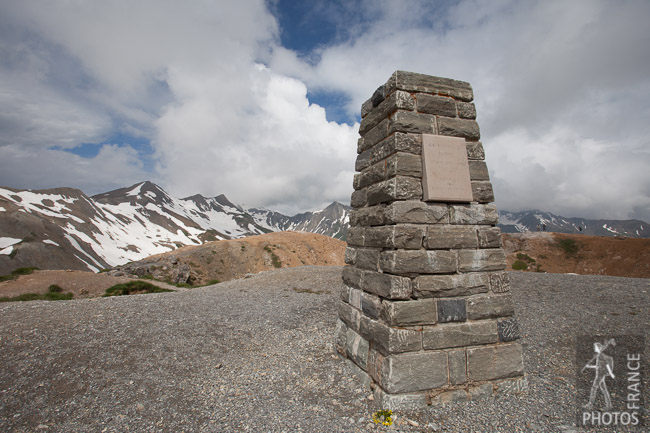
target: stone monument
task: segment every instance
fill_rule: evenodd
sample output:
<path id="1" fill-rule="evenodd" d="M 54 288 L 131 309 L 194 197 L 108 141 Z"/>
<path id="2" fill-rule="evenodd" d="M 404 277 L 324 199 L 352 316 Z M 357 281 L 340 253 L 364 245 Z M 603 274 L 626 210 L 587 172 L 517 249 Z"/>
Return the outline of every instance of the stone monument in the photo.
<path id="1" fill-rule="evenodd" d="M 338 310 L 337 348 L 374 390 L 375 400 L 385 409 L 408 409 L 520 390 L 525 387 L 522 349 L 512 301 L 495 205 L 479 131 L 471 86 L 465 82 L 397 70 L 362 106 L 352 206 L 341 297 Z"/>

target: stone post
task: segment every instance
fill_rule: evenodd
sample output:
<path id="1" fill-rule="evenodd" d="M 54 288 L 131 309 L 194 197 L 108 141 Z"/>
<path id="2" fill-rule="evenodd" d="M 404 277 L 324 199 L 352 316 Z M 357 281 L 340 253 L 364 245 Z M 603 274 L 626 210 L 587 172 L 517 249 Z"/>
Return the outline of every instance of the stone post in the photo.
<path id="1" fill-rule="evenodd" d="M 525 385 L 522 351 L 509 285 L 496 208 L 481 141 L 471 86 L 466 82 L 398 71 L 362 105 L 352 207 L 341 298 L 338 308 L 337 348 L 373 387 L 376 401 L 386 409 L 411 409 L 428 405 L 475 398 L 506 391 L 520 391 Z"/>

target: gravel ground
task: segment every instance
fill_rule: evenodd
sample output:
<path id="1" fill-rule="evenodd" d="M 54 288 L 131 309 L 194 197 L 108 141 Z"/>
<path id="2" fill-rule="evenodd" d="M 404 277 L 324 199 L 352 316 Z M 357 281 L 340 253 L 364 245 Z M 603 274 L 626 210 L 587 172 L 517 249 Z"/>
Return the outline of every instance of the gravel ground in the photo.
<path id="1" fill-rule="evenodd" d="M 521 273 L 511 273 L 515 305 L 522 333 L 529 390 L 519 395 L 431 408 L 417 412 L 397 413 L 394 426 L 376 426 L 370 419 L 375 407 L 369 393 L 334 351 L 335 305 L 341 278 L 340 267 L 304 267 L 265 272 L 253 277 L 184 292 L 68 301 L 0 304 L 0 431 L 115 432 L 355 432 L 375 431 L 442 432 L 559 432 L 584 431 L 576 428 L 575 337 L 582 334 L 645 334 L 650 324 L 649 302 L 650 280 L 608 277 Z M 650 398 L 647 379 L 645 383 L 646 408 Z"/>

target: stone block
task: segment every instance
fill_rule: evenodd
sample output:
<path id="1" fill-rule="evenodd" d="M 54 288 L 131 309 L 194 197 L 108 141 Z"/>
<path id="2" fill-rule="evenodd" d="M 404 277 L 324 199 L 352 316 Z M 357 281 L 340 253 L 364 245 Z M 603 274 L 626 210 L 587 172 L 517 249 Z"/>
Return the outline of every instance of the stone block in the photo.
<path id="1" fill-rule="evenodd" d="M 453 273 L 457 271 L 457 259 L 455 251 L 449 251 L 401 250 L 395 251 L 385 251 L 380 254 L 380 267 L 382 271 L 400 275 L 421 274 Z"/>
<path id="2" fill-rule="evenodd" d="M 345 350 L 348 357 L 360 367 L 364 370 L 367 370 L 367 363 L 369 347 L 369 342 L 348 327 L 346 335 L 346 343 Z"/>
<path id="3" fill-rule="evenodd" d="M 348 303 L 353 307 L 359 310 L 361 310 L 361 296 L 362 292 L 360 289 L 350 288 L 349 287 Z"/>
<path id="4" fill-rule="evenodd" d="M 449 385 L 459 385 L 464 383 L 467 381 L 466 362 L 466 355 L 465 350 L 452 350 L 447 352 L 448 359 L 449 377 Z"/>
<path id="5" fill-rule="evenodd" d="M 480 293 L 484 293 L 488 291 L 489 279 L 487 273 L 470 273 L 466 274 L 444 275 L 425 275 L 415 278 L 413 285 L 414 295 L 418 297 L 430 298 L 435 297 L 455 297 L 472 295 Z"/>
<path id="6" fill-rule="evenodd" d="M 347 245 L 354 247 L 363 247 L 365 240 L 365 228 L 358 226 L 356 227 L 349 227 L 347 234 Z"/>
<path id="7" fill-rule="evenodd" d="M 466 144 L 468 159 L 471 160 L 484 160 L 485 158 L 484 147 L 483 149 L 482 143 L 478 142 L 469 142 Z"/>
<path id="8" fill-rule="evenodd" d="M 473 197 L 473 201 L 481 203 L 489 203 L 494 201 L 494 195 L 492 186 L 491 182 L 481 181 L 472 181 L 471 185 Z"/>
<path id="9" fill-rule="evenodd" d="M 469 393 L 464 389 L 451 389 L 453 390 L 441 391 L 437 391 L 433 390 L 429 392 L 430 397 L 429 398 L 432 404 L 437 406 L 442 405 L 446 405 L 455 404 L 463 402 L 469 401 L 470 399 Z"/>
<path id="10" fill-rule="evenodd" d="M 362 312 L 368 316 L 373 319 L 378 319 L 381 311 L 381 299 L 377 296 L 369 293 L 363 292 L 361 298 L 361 308 Z"/>
<path id="11" fill-rule="evenodd" d="M 369 351 L 367 367 L 367 373 L 374 381 L 378 383 L 381 379 L 380 375 L 381 369 L 383 362 L 384 356 L 377 351 L 371 348 Z"/>
<path id="12" fill-rule="evenodd" d="M 437 119 L 439 134 L 448 136 L 461 137 L 471 140 L 478 140 L 480 137 L 480 132 L 478 123 L 474 120 L 441 117 Z"/>
<path id="13" fill-rule="evenodd" d="M 480 248 L 501 248 L 502 244 L 501 230 L 497 227 L 480 227 L 478 231 L 478 235 L 479 245 Z"/>
<path id="14" fill-rule="evenodd" d="M 417 249 L 421 248 L 424 235 L 424 227 L 412 225 L 391 225 L 387 226 L 371 227 L 366 230 L 364 239 L 366 246 L 385 248 Z"/>
<path id="15" fill-rule="evenodd" d="M 349 303 L 349 296 L 351 288 L 345 284 L 342 284 L 341 287 L 339 294 L 341 295 L 339 296 L 340 300 L 344 302 Z"/>
<path id="16" fill-rule="evenodd" d="M 396 111 L 391 117 L 388 126 L 388 134 L 395 133 L 393 132 L 436 134 L 437 132 L 435 116 L 428 114 L 424 114 L 408 111 Z"/>
<path id="17" fill-rule="evenodd" d="M 445 78 L 437 77 L 405 71 L 395 71 L 384 86 L 384 91 L 388 94 L 396 90 L 402 90 L 410 92 L 418 92 L 436 94 L 450 96 L 461 101 L 470 102 L 473 100 L 473 92 L 470 84 L 466 82 Z"/>
<path id="18" fill-rule="evenodd" d="M 382 102 L 385 100 L 387 94 L 385 90 L 385 85 L 382 85 L 377 88 L 373 94 L 371 98 L 372 108 L 376 107 Z"/>
<path id="19" fill-rule="evenodd" d="M 497 327 L 498 331 L 499 341 L 503 342 L 507 342 L 514 341 L 520 338 L 520 332 L 517 320 L 513 317 L 497 321 Z"/>
<path id="20" fill-rule="evenodd" d="M 360 208 L 366 205 L 367 203 L 367 189 L 362 189 L 360 190 L 356 190 L 352 193 L 350 205 L 354 208 Z"/>
<path id="21" fill-rule="evenodd" d="M 494 273 L 490 273 L 489 276 L 490 290 L 495 293 L 504 293 L 510 291 L 510 281 L 507 272 L 496 272 Z"/>
<path id="22" fill-rule="evenodd" d="M 496 225 L 498 222 L 498 213 L 495 205 L 491 204 L 471 204 L 467 205 L 453 205 L 449 206 L 450 214 L 450 224 L 456 224 L 489 225 Z"/>
<path id="23" fill-rule="evenodd" d="M 388 202 L 396 200 L 421 199 L 422 195 L 422 187 L 421 180 L 416 178 L 401 176 L 396 176 L 394 178 L 373 184 L 367 188 L 367 201 L 368 205 L 372 205 L 384 202 Z"/>
<path id="24" fill-rule="evenodd" d="M 355 167 L 355 171 L 360 171 L 384 159 L 397 152 L 402 152 L 417 155 L 421 155 L 422 138 L 421 134 L 417 134 L 395 133 L 386 138 L 374 146 L 365 150 L 358 155 Z"/>
<path id="25" fill-rule="evenodd" d="M 368 131 L 362 136 L 363 140 L 360 147 L 358 147 L 358 153 L 362 153 L 367 150 L 371 148 L 381 141 L 385 139 L 389 134 L 388 128 L 391 123 L 390 119 L 385 119 Z"/>
<path id="26" fill-rule="evenodd" d="M 428 327 L 423 330 L 423 349 L 430 350 L 471 346 L 497 343 L 498 339 L 497 326 L 496 321 L 489 321 L 440 324 L 433 327 Z"/>
<path id="27" fill-rule="evenodd" d="M 408 176 L 421 178 L 422 174 L 422 161 L 421 156 L 402 152 L 398 152 L 386 159 L 385 166 L 385 176 L 388 178 L 395 176 Z"/>
<path id="28" fill-rule="evenodd" d="M 412 291 L 412 283 L 409 278 L 376 272 L 365 272 L 362 280 L 361 288 L 366 291 L 388 299 L 406 299 L 410 298 Z"/>
<path id="29" fill-rule="evenodd" d="M 391 356 L 384 359 L 381 372 L 381 387 L 390 393 L 403 393 L 428 390 L 434 388 L 438 388 L 447 384 L 448 379 L 447 370 L 447 355 L 443 352 L 420 352 L 416 353 L 405 353 Z"/>
<path id="30" fill-rule="evenodd" d="M 417 351 L 422 349 L 422 343 L 421 332 L 410 329 L 400 329 L 392 328 L 378 321 L 371 319 L 365 315 L 361 315 L 359 330 L 359 334 L 370 341 L 374 342 L 374 347 L 381 353 L 386 356 L 391 354 Z"/>
<path id="31" fill-rule="evenodd" d="M 382 225 L 386 223 L 385 212 L 386 205 L 377 205 L 375 206 L 366 207 L 358 209 L 353 209 L 350 213 L 350 226 L 373 226 Z"/>
<path id="32" fill-rule="evenodd" d="M 379 162 L 365 169 L 360 173 L 354 174 L 353 185 L 354 189 L 357 190 L 381 181 L 386 179 L 386 171 L 384 162 Z"/>
<path id="33" fill-rule="evenodd" d="M 400 201 L 394 202 L 388 205 L 385 210 L 385 214 L 386 222 L 390 224 L 403 223 L 415 223 L 428 224 L 447 223 L 449 219 L 448 212 L 448 208 L 446 204 L 431 204 L 420 201 L 408 200 L 410 201 Z"/>
<path id="34" fill-rule="evenodd" d="M 477 231 L 475 227 L 471 226 L 434 225 L 427 227 L 427 233 L 425 245 L 427 249 L 448 249 L 471 248 L 476 248 L 478 245 Z"/>
<path id="35" fill-rule="evenodd" d="M 348 327 L 358 332 L 360 328 L 361 315 L 360 311 L 345 302 L 339 301 L 338 304 L 338 315 L 339 319 L 343 321 Z"/>
<path id="36" fill-rule="evenodd" d="M 473 181 L 489 181 L 489 174 L 486 163 L 483 161 L 472 160 L 468 161 L 470 174 L 470 179 Z"/>
<path id="37" fill-rule="evenodd" d="M 364 271 L 352 266 L 345 266 L 342 271 L 342 277 L 344 284 L 352 288 L 362 288 L 362 278 Z"/>
<path id="38" fill-rule="evenodd" d="M 416 94 L 417 106 L 417 111 L 421 113 L 451 117 L 456 117 L 456 103 L 454 98 L 435 95 L 420 93 L 422 94 Z"/>
<path id="39" fill-rule="evenodd" d="M 361 117 L 362 119 L 366 117 L 368 113 L 372 110 L 373 106 L 372 101 L 370 98 L 362 103 L 361 110 Z"/>
<path id="40" fill-rule="evenodd" d="M 399 109 L 412 111 L 415 107 L 415 99 L 408 92 L 400 91 L 399 90 L 392 93 L 385 99 L 370 111 L 362 120 L 360 124 L 359 133 L 362 135 L 380 122 Z"/>
<path id="41" fill-rule="evenodd" d="M 493 380 L 523 375 L 523 360 L 522 347 L 516 342 L 511 344 L 503 344 L 495 346 L 472 348 L 467 348 L 467 370 L 469 380 L 476 381 Z"/>
<path id="42" fill-rule="evenodd" d="M 340 353 L 345 354 L 345 349 L 347 341 L 347 332 L 348 328 L 346 324 L 341 320 L 337 318 L 336 333 L 336 348 Z"/>
<path id="43" fill-rule="evenodd" d="M 467 307 L 468 319 L 473 320 L 512 316 L 514 313 L 514 306 L 510 294 L 494 295 L 478 295 L 467 299 Z"/>
<path id="44" fill-rule="evenodd" d="M 458 114 L 460 118 L 467 119 L 476 119 L 476 108 L 473 103 L 461 102 L 459 101 L 457 104 Z"/>
<path id="45" fill-rule="evenodd" d="M 480 385 L 467 387 L 472 400 L 479 400 L 483 399 L 492 398 L 494 394 L 494 387 L 492 383 L 485 383 Z"/>
<path id="46" fill-rule="evenodd" d="M 355 266 L 360 269 L 364 269 L 374 271 L 376 271 L 380 268 L 378 268 L 380 253 L 380 249 L 362 248 L 358 248 L 356 255 L 356 261 Z"/>
<path id="47" fill-rule="evenodd" d="M 349 265 L 354 265 L 356 260 L 356 248 L 350 247 L 346 247 L 344 259 L 344 262 Z"/>
<path id="48" fill-rule="evenodd" d="M 437 302 L 437 308 L 438 320 L 440 323 L 455 322 L 463 322 L 467 320 L 467 316 L 465 299 L 459 298 L 461 299 L 439 299 Z"/>
<path id="49" fill-rule="evenodd" d="M 391 394 L 387 393 L 379 387 L 374 388 L 374 399 L 379 408 L 386 410 L 401 411 L 412 411 L 427 408 L 427 397 L 426 392 L 397 394 Z"/>
<path id="50" fill-rule="evenodd" d="M 497 248 L 493 249 L 473 250 L 458 250 L 459 266 L 459 270 L 462 272 L 470 272 L 493 271 L 504 270 L 506 262 L 505 259 L 505 254 L 501 248 Z"/>
<path id="51" fill-rule="evenodd" d="M 385 322 L 392 326 L 432 325 L 436 323 L 437 319 L 437 311 L 435 299 L 418 299 L 420 300 L 398 301 L 383 300 L 382 305 L 381 316 Z"/>

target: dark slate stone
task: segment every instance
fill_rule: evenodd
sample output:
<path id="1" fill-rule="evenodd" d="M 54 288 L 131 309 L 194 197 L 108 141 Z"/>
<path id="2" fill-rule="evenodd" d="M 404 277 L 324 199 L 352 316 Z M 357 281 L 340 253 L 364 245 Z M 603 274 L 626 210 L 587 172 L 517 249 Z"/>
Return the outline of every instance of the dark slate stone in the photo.
<path id="1" fill-rule="evenodd" d="M 464 299 L 453 299 L 449 300 L 437 300 L 438 323 L 455 322 L 463 322 L 467 320 L 466 303 Z"/>
<path id="2" fill-rule="evenodd" d="M 374 92 L 371 98 L 371 100 L 373 108 L 376 107 L 385 99 L 384 86 L 382 85 Z"/>
<path id="3" fill-rule="evenodd" d="M 507 319 L 498 321 L 497 326 L 499 341 L 503 342 L 507 342 L 516 340 L 520 338 L 520 333 L 518 323 L 515 318 L 511 318 Z"/>

